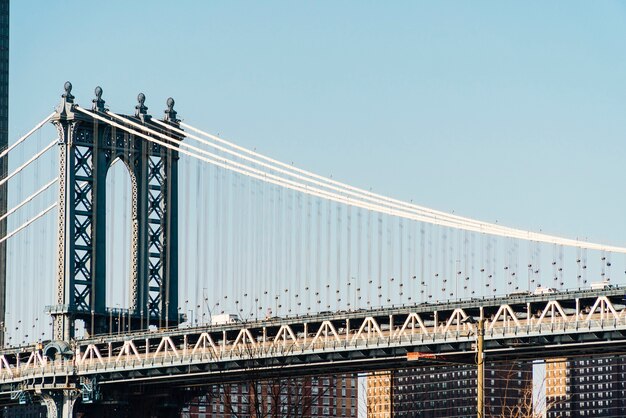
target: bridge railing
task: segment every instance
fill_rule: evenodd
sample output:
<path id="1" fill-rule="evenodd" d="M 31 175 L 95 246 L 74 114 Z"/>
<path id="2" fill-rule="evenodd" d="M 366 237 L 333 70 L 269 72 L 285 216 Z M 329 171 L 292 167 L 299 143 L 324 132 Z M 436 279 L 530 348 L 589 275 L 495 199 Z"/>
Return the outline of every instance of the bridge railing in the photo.
<path id="1" fill-rule="evenodd" d="M 388 315 L 377 315 L 371 311 L 363 312 L 360 318 L 349 314 L 343 319 L 325 316 L 308 318 L 308 322 L 298 321 L 265 321 L 252 328 L 245 324 L 231 324 L 225 327 L 184 328 L 164 333 L 146 333 L 115 338 L 77 341 L 73 359 L 52 361 L 44 356 L 40 347 L 0 355 L 0 383 L 46 376 L 66 375 L 70 373 L 86 374 L 132 369 L 268 358 L 331 352 L 367 350 L 378 347 L 403 347 L 407 351 L 448 342 L 467 343 L 465 350 L 470 350 L 476 338 L 476 327 L 468 322 L 470 309 L 457 308 L 445 311 L 421 312 L 408 308 Z M 626 307 L 602 295 L 581 306 L 570 301 L 551 300 L 530 306 L 504 304 L 482 309 L 490 314 L 485 320 L 485 339 L 502 340 L 552 334 L 571 334 L 615 329 L 626 330 Z"/>

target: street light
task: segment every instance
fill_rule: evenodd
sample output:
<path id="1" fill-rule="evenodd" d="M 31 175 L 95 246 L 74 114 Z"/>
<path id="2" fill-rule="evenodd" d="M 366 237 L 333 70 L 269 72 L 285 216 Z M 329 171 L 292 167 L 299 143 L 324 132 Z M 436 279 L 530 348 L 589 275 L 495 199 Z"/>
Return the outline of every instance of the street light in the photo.
<path id="1" fill-rule="evenodd" d="M 476 324 L 476 347 L 477 355 L 476 359 L 477 369 L 477 418 L 484 418 L 484 354 L 483 350 L 484 344 L 484 325 L 485 319 L 481 316 L 478 321 L 471 316 L 464 318 L 461 322 L 463 323 Z"/>

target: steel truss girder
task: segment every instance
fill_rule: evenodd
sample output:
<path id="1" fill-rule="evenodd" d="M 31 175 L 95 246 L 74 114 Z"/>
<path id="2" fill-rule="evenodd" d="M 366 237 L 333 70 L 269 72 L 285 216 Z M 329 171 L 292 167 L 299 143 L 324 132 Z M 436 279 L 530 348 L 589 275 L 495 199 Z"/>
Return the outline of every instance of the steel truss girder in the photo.
<path id="1" fill-rule="evenodd" d="M 163 332 L 140 332 L 77 341 L 73 359 L 65 363 L 53 362 L 35 348 L 31 350 L 5 350 L 0 353 L 0 385 L 22 383 L 28 388 L 31 382 L 52 384 L 55 379 L 71 380 L 80 377 L 93 377 L 104 386 L 129 381 L 137 383 L 208 381 L 228 374 L 235 377 L 253 372 L 271 372 L 276 370 L 296 374 L 308 369 L 336 371 L 339 364 L 345 370 L 358 371 L 406 363 L 408 352 L 430 353 L 442 358 L 473 356 L 476 338 L 472 328 L 458 328 L 451 319 L 473 313 L 481 312 L 487 329 L 491 329 L 485 337 L 486 354 L 491 358 L 532 358 L 603 352 L 610 349 L 626 350 L 626 310 L 620 290 L 579 292 L 574 294 L 574 301 L 564 295 L 539 296 L 526 299 L 522 304 L 517 299 L 483 300 L 474 305 L 428 305 L 268 320 L 218 326 L 180 329 Z M 519 321 L 513 323 L 503 315 L 496 316 L 506 304 Z M 560 314 L 549 317 L 543 314 L 550 307 L 567 313 L 566 318 Z M 405 326 L 408 321 L 415 324 L 418 316 L 423 323 L 412 329 Z M 605 305 L 604 311 L 597 310 L 590 317 L 591 307 Z M 524 318 L 530 305 L 537 314 Z M 321 339 L 319 330 L 326 330 L 326 335 Z M 576 311 L 568 306 L 578 306 Z"/>

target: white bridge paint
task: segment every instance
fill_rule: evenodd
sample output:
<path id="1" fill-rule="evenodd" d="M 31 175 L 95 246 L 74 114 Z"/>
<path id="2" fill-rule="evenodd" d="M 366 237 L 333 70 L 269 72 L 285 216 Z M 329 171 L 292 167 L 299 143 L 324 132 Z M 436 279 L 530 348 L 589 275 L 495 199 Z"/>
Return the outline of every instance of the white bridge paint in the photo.
<path id="1" fill-rule="evenodd" d="M 31 351 L 24 350 L 19 356 L 7 353 L 0 355 L 0 382 L 4 383 L 20 381 L 27 378 L 53 374 L 58 375 L 75 372 L 80 375 L 134 369 L 144 369 L 169 365 L 182 365 L 301 354 L 312 354 L 329 350 L 346 351 L 379 346 L 408 348 L 427 344 L 475 340 L 476 325 L 468 322 L 469 315 L 461 308 L 453 309 L 444 315 L 440 312 L 420 313 L 412 312 L 410 307 L 400 315 L 407 315 L 405 320 L 396 324 L 392 315 L 383 322 L 373 316 L 340 320 L 320 320 L 307 323 L 294 319 L 292 323 L 271 327 L 278 329 L 272 333 L 263 326 L 263 334 L 259 335 L 259 325 L 249 329 L 244 322 L 237 328 L 228 328 L 231 334 L 237 333 L 234 339 L 226 339 L 227 331 L 192 328 L 174 330 L 163 336 L 154 333 L 120 336 L 120 340 L 99 343 L 76 340 L 75 355 L 72 360 L 54 361 L 43 356 L 39 348 L 31 347 Z M 508 304 L 502 304 L 493 316 L 485 319 L 485 340 L 519 336 L 581 332 L 613 329 L 626 330 L 626 308 L 617 309 L 607 296 L 598 296 L 593 303 L 583 308 L 576 302 L 577 309 L 566 309 L 556 300 L 545 301 L 539 316 L 530 313 L 530 303 L 527 309 L 514 309 Z M 312 335 L 295 331 L 294 327 L 306 329 L 311 324 L 318 328 Z M 215 340 L 216 335 L 222 335 L 221 340 Z M 434 319 L 423 320 L 426 315 Z M 340 321 L 347 326 L 338 326 Z"/>

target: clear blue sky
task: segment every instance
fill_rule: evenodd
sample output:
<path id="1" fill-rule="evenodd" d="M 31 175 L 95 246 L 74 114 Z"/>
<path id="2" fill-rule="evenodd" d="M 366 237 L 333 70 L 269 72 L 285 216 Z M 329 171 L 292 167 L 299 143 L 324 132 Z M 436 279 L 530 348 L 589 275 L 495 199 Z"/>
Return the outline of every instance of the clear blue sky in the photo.
<path id="1" fill-rule="evenodd" d="M 102 85 L 106 102 L 116 112 L 132 112 L 138 91 L 145 92 L 150 113 L 161 115 L 167 96 L 175 97 L 179 114 L 187 122 L 296 165 L 357 185 L 435 208 L 518 227 L 626 245 L 625 207 L 626 153 L 626 1 L 487 2 L 305 2 L 113 1 L 41 1 L 13 1 L 11 6 L 10 131 L 13 140 L 48 113 L 59 100 L 64 80 L 72 80 L 78 103 L 90 105 L 95 85 Z"/>

